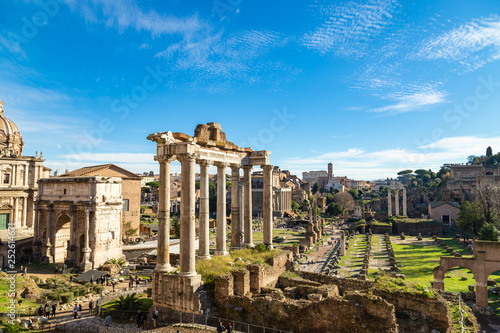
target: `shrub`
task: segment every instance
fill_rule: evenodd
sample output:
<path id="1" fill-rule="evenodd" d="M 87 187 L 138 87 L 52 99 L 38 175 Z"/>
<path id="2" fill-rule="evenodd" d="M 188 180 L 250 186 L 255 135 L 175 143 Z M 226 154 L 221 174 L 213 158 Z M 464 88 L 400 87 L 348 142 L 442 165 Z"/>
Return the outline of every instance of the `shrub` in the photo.
<path id="1" fill-rule="evenodd" d="M 60 299 L 62 303 L 68 303 L 72 302 L 72 301 L 74 297 L 73 293 L 64 293 L 60 295 Z"/>
<path id="2" fill-rule="evenodd" d="M 261 243 L 260 243 L 256 245 L 255 248 L 258 252 L 267 252 L 268 250 L 267 246 Z"/>
<path id="3" fill-rule="evenodd" d="M 94 285 L 93 288 L 94 293 L 99 294 L 103 291 L 103 287 L 98 285 Z"/>

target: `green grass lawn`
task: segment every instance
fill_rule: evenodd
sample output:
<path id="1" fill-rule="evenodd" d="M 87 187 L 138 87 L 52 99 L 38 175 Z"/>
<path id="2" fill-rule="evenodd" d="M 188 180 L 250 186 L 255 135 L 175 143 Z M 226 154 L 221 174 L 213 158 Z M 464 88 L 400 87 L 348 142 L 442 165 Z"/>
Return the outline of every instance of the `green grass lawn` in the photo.
<path id="1" fill-rule="evenodd" d="M 273 237 L 279 236 L 281 237 L 285 237 L 285 241 L 282 243 L 277 243 L 274 245 L 287 245 L 295 243 L 299 243 L 299 240 L 304 237 L 305 233 L 306 232 L 300 231 L 293 231 L 285 229 L 273 229 Z M 263 243 L 263 232 L 261 231 L 259 232 L 254 232 L 252 235 L 253 239 L 253 243 L 256 244 Z"/>
<path id="2" fill-rule="evenodd" d="M 10 304 L 11 297 L 9 297 L 10 289 L 10 282 L 7 278 L 7 274 L 2 274 L 0 277 L 0 313 L 6 313 L 10 310 L 6 307 Z M 39 304 L 22 298 L 16 299 L 16 312 L 19 311 L 23 315 L 33 314 L 33 311 L 39 307 Z M 35 286 L 31 283 L 27 282 L 26 278 L 17 275 L 15 286 L 15 290 L 19 293 L 27 287 L 32 287 Z M 17 303 L 18 300 L 22 300 L 21 304 Z"/>
<path id="3" fill-rule="evenodd" d="M 400 239 L 397 237 L 391 237 L 393 247 L 396 259 L 402 263 L 401 271 L 405 276 L 406 280 L 424 285 L 430 287 L 430 282 L 433 281 L 433 269 L 439 265 L 440 256 L 449 256 L 448 252 L 442 247 L 441 247 L 430 238 L 424 238 L 422 243 L 432 241 L 432 245 L 415 245 L 419 243 L 407 244 L 397 244 L 393 241 Z M 466 268 L 456 267 L 449 270 L 445 275 L 445 291 L 456 292 L 468 292 L 468 285 L 475 285 L 474 278 L 471 272 Z M 447 245 L 465 256 L 470 256 L 471 252 L 462 248 L 458 243 L 449 238 L 439 238 L 444 240 Z M 461 280 L 462 276 L 468 279 L 465 281 Z"/>
<path id="4" fill-rule="evenodd" d="M 362 256 L 365 252 L 367 244 L 366 237 L 365 235 L 356 235 L 349 240 L 349 247 L 346 251 L 346 255 L 342 257 L 342 258 L 339 264 L 342 268 L 342 271 L 347 274 L 347 277 L 355 273 L 352 271 L 358 271 L 362 268 L 363 264 L 364 257 Z M 355 257 L 358 253 L 362 255 L 359 257 Z M 349 271 L 353 273 L 348 274 Z"/>

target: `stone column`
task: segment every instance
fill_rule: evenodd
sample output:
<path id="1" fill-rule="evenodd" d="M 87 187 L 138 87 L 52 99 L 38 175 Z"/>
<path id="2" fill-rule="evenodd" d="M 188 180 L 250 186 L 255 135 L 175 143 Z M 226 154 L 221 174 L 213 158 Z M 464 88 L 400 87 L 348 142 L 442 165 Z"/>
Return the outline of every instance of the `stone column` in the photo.
<path id="1" fill-rule="evenodd" d="M 239 166 L 235 164 L 231 164 L 231 168 L 232 172 L 231 177 L 231 233 L 231 249 L 236 250 L 241 249 L 241 237 L 242 233 L 240 211 L 240 200 L 239 181 L 240 177 L 239 172 Z"/>
<path id="2" fill-rule="evenodd" d="M 194 154 L 184 154 L 177 157 L 181 163 L 181 202 L 180 231 L 181 238 L 180 243 L 180 271 L 179 275 L 185 277 L 196 276 L 195 261 L 195 245 L 196 241 L 195 236 L 195 158 Z"/>
<path id="3" fill-rule="evenodd" d="M 90 256 L 91 250 L 89 246 L 90 220 L 90 208 L 85 208 L 85 220 L 84 241 L 83 256 L 82 261 L 80 265 L 82 270 L 86 271 L 91 269 L 92 265 L 90 261 Z"/>
<path id="4" fill-rule="evenodd" d="M 263 238 L 264 244 L 272 248 L 272 233 L 273 229 L 272 218 L 273 220 L 272 193 L 273 188 L 272 185 L 272 176 L 273 166 L 269 165 L 262 166 L 263 170 L 263 205 Z"/>
<path id="5" fill-rule="evenodd" d="M 403 188 L 403 216 L 407 216 L 407 197 L 406 188 Z"/>
<path id="6" fill-rule="evenodd" d="M 399 205 L 399 189 L 396 189 L 395 192 L 395 216 L 400 216 Z"/>
<path id="7" fill-rule="evenodd" d="M 217 166 L 217 225 L 216 248 L 215 255 L 227 255 L 226 246 L 226 169 L 227 165 L 224 163 L 218 162 L 214 164 Z"/>
<path id="8" fill-rule="evenodd" d="M 77 227 L 77 208 L 76 204 L 71 206 L 70 221 L 70 246 L 72 250 L 69 250 L 69 254 L 71 254 L 67 257 L 72 261 L 72 264 L 76 264 L 76 259 L 77 237 L 76 233 Z"/>
<path id="9" fill-rule="evenodd" d="M 20 225 L 18 225 L 18 219 L 19 213 L 18 215 L 19 205 L 19 198 L 15 197 L 14 198 L 14 205 L 13 220 L 15 227 L 20 227 Z"/>
<path id="10" fill-rule="evenodd" d="M 199 252 L 198 259 L 210 259 L 209 246 L 210 241 L 209 240 L 209 175 L 208 171 L 209 165 L 206 160 L 199 160 L 200 170 L 200 197 L 199 220 L 200 218 L 199 227 Z"/>
<path id="11" fill-rule="evenodd" d="M 390 187 L 388 190 L 388 216 L 392 216 L 392 200 L 391 195 L 392 193 Z"/>
<path id="12" fill-rule="evenodd" d="M 157 264 L 154 270 L 157 272 L 167 272 L 171 269 L 170 262 L 169 243 L 170 245 L 170 164 L 173 159 L 171 158 L 164 158 L 159 159 L 160 169 L 159 194 L 158 211 L 158 231 L 157 254 Z"/>
<path id="13" fill-rule="evenodd" d="M 244 233 L 244 245 L 247 247 L 254 247 L 253 241 L 252 212 L 252 194 L 251 175 L 252 165 L 243 165 L 244 175 L 244 192 L 243 217 L 244 221 L 243 225 Z"/>
<path id="14" fill-rule="evenodd" d="M 28 223 L 27 208 L 28 203 L 27 201 L 27 197 L 24 197 L 23 200 L 23 210 L 22 219 L 23 227 L 28 227 L 27 221 Z"/>

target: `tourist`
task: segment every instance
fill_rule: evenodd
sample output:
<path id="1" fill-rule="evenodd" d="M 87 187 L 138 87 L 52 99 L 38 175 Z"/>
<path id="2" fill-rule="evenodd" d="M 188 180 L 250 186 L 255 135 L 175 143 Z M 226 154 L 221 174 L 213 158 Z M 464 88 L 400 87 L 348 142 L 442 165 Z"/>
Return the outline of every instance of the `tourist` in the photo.
<path id="1" fill-rule="evenodd" d="M 91 277 L 90 280 L 91 285 L 93 285 L 94 279 L 93 281 L 93 277 Z"/>
<path id="2" fill-rule="evenodd" d="M 48 303 L 46 303 L 44 309 L 44 314 L 46 318 L 49 318 L 50 312 L 50 307 Z"/>
<path id="3" fill-rule="evenodd" d="M 53 304 L 52 307 L 52 317 L 55 318 L 56 312 L 56 304 Z"/>
<path id="4" fill-rule="evenodd" d="M 233 331 L 233 329 L 230 322 L 229 324 L 228 322 L 227 327 L 226 329 L 228 333 L 232 333 Z"/>
<path id="5" fill-rule="evenodd" d="M 141 326 L 144 330 L 146 325 L 148 313 L 146 312 L 145 311 L 142 315 L 141 322 Z"/>
<path id="6" fill-rule="evenodd" d="M 136 321 L 137 321 L 137 327 L 140 328 L 141 326 L 143 315 L 141 311 L 142 310 L 138 310 Z"/>
<path id="7" fill-rule="evenodd" d="M 156 323 L 158 318 L 158 314 L 159 314 L 157 309 L 155 308 L 153 312 L 152 318 L 153 320 L 153 328 L 156 328 Z"/>
<path id="8" fill-rule="evenodd" d="M 78 311 L 78 307 L 76 304 L 73 309 L 74 320 L 75 319 L 77 319 Z"/>
<path id="9" fill-rule="evenodd" d="M 146 278 L 145 281 L 145 287 L 147 287 L 148 282 Z"/>
<path id="10" fill-rule="evenodd" d="M 39 316 L 43 316 L 43 312 L 44 310 L 42 305 L 40 305 L 40 306 L 37 310 L 37 315 Z"/>
<path id="11" fill-rule="evenodd" d="M 226 330 L 226 329 L 222 324 L 222 322 L 219 322 L 219 324 L 217 328 L 217 332 L 220 333 Z"/>
<path id="12" fill-rule="evenodd" d="M 109 327 L 112 321 L 112 318 L 110 314 L 109 313 L 105 320 L 105 323 L 106 327 Z"/>
<path id="13" fill-rule="evenodd" d="M 90 301 L 88 307 L 89 305 L 89 314 L 92 314 L 93 305 L 94 305 L 92 300 Z"/>
<path id="14" fill-rule="evenodd" d="M 72 276 L 70 276 L 70 280 L 69 281 L 71 286 L 73 283 L 73 281 L 74 277 Z"/>
<path id="15" fill-rule="evenodd" d="M 81 302 L 78 306 L 78 317 L 81 318 L 82 316 L 82 309 L 83 311 L 82 307 Z"/>

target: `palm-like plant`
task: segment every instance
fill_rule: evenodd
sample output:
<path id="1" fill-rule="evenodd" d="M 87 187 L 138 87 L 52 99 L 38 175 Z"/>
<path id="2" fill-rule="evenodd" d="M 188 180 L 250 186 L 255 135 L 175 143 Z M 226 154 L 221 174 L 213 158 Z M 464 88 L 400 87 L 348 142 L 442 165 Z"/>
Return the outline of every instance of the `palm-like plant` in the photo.
<path id="1" fill-rule="evenodd" d="M 113 304 L 111 308 L 114 310 L 118 310 L 125 311 L 135 310 L 139 308 L 140 304 L 139 298 L 140 296 L 135 293 L 133 293 L 133 294 L 125 296 L 121 295 L 119 297 Z"/>

